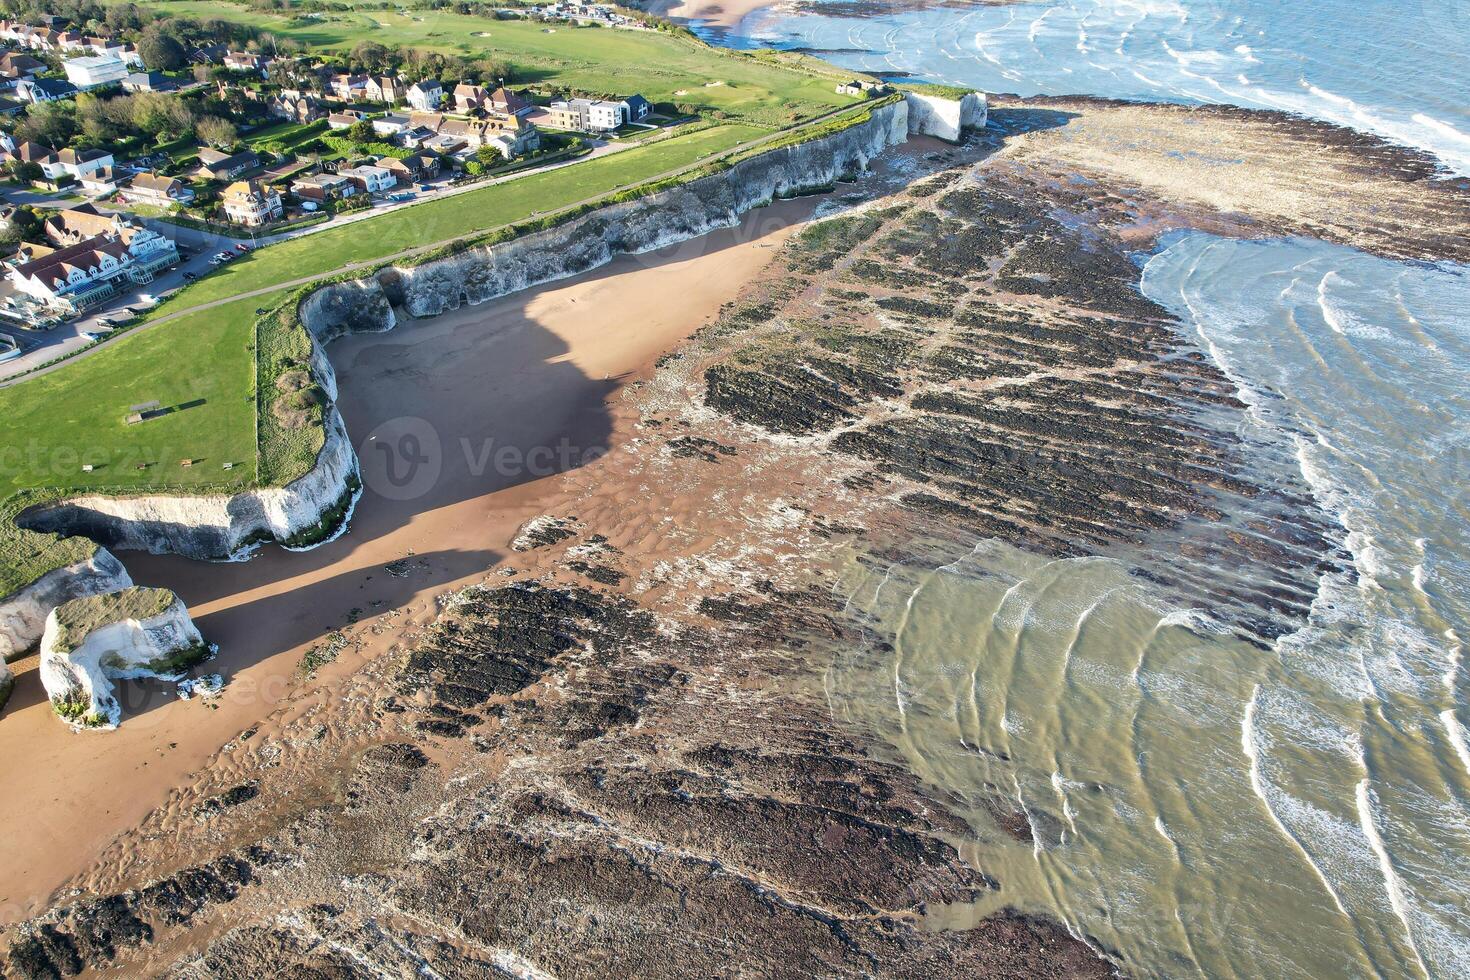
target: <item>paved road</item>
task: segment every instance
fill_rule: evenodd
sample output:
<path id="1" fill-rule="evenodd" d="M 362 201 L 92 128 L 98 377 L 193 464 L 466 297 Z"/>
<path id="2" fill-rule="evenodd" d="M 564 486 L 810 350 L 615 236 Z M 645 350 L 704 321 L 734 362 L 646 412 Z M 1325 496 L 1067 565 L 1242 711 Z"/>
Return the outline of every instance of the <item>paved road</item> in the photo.
<path id="1" fill-rule="evenodd" d="M 178 318 L 246 299 L 264 296 L 337 276 L 344 272 L 374 267 L 482 236 L 510 225 L 495 226 L 347 264 L 340 268 L 262 287 L 168 313 L 126 332 L 123 336 L 130 336 Z M 595 203 L 616 192 L 682 175 L 697 170 L 712 159 L 754 148 L 784 135 L 791 130 L 784 129 L 762 135 L 684 166 L 643 178 L 539 215 L 550 218 Z M 375 207 L 339 220 L 260 239 L 261 244 L 282 241 L 375 216 L 429 200 L 432 195 L 424 194 L 413 201 Z M 583 162 L 602 150 L 610 153 L 642 143 L 597 146 L 592 154 L 542 168 L 534 168 L 484 182 L 479 182 L 443 190 L 436 196 L 449 196 Z M 109 345 L 112 341 L 103 341 L 63 361 L 18 377 L 17 360 L 0 364 L 4 377 L 0 379 L 0 389 L 50 373 L 91 355 Z M 838 108 L 807 121 L 797 128 L 803 128 L 862 107 L 854 105 Z M 191 262 L 205 264 L 212 251 L 202 251 Z M 177 270 L 170 270 L 169 276 L 177 276 Z"/>

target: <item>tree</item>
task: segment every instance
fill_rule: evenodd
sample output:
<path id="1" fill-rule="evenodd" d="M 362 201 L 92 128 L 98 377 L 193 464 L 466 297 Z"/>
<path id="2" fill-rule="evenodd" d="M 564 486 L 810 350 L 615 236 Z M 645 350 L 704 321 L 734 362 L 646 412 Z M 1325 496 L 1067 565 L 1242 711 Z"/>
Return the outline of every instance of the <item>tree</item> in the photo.
<path id="1" fill-rule="evenodd" d="M 363 40 L 351 49 L 351 57 L 354 62 L 369 71 L 374 72 L 380 71 L 390 63 L 389 50 L 382 44 L 368 40 Z"/>
<path id="2" fill-rule="evenodd" d="M 20 140 L 32 141 L 59 148 L 67 145 L 78 133 L 74 104 L 68 100 L 51 102 L 35 103 L 27 108 L 27 118 L 17 126 L 16 135 Z"/>
<path id="3" fill-rule="evenodd" d="M 44 172 L 40 165 L 34 162 L 13 159 L 6 164 L 13 176 L 19 180 L 27 183 L 44 178 Z M 12 214 L 12 223 L 15 219 Z"/>
<path id="4" fill-rule="evenodd" d="M 355 143 L 363 144 L 375 141 L 376 134 L 370 121 L 363 119 L 352 124 L 346 131 L 347 137 Z"/>
<path id="5" fill-rule="evenodd" d="M 195 126 L 196 136 L 204 143 L 222 150 L 230 150 L 237 144 L 237 134 L 235 126 L 228 120 L 213 116 L 204 116 L 199 119 Z"/>
<path id="6" fill-rule="evenodd" d="M 183 67 L 187 62 L 187 53 L 181 43 L 171 35 L 162 32 L 153 27 L 148 27 L 143 33 L 137 44 L 138 51 L 146 67 L 151 70 L 176 70 Z"/>
<path id="7" fill-rule="evenodd" d="M 476 150 L 476 160 L 486 169 L 499 165 L 503 159 L 503 155 L 499 147 L 485 144 Z"/>

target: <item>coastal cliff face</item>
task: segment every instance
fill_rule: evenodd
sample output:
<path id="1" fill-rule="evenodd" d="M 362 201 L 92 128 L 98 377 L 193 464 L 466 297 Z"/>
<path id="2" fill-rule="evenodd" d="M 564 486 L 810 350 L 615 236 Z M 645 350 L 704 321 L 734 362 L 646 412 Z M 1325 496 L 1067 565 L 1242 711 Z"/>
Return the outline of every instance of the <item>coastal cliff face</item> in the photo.
<path id="1" fill-rule="evenodd" d="M 3 665 L 4 660 L 27 652 L 41 639 L 47 615 L 57 606 L 69 600 L 124 589 L 132 584 L 130 577 L 120 562 L 104 548 L 99 548 L 89 560 L 53 570 L 24 588 L 0 600 L 0 689 L 5 686 L 4 678 L 9 672 Z M 0 694 L 0 705 L 5 700 Z"/>
<path id="2" fill-rule="evenodd" d="M 335 374 L 322 347 L 345 333 L 390 331 L 396 325 L 395 302 L 415 317 L 426 317 L 597 268 L 619 254 L 652 250 L 736 224 L 743 213 L 777 198 L 828 188 L 844 177 L 861 171 L 885 149 L 905 141 L 909 131 L 909 105 L 902 102 L 873 108 L 870 120 L 829 136 L 777 149 L 740 162 L 727 170 L 639 200 L 611 206 L 549 230 L 414 267 L 388 269 L 376 277 L 322 286 L 300 301 L 299 317 L 314 339 L 311 370 L 331 401 L 337 397 Z M 357 459 L 335 405 L 327 406 L 325 443 L 312 472 L 284 487 L 217 495 L 81 496 L 23 511 L 17 521 L 31 530 L 87 536 L 111 548 L 178 554 L 197 559 L 225 559 L 260 541 L 320 540 L 333 530 L 323 523 L 344 521 L 359 486 Z M 0 604 L 0 651 L 29 649 L 38 639 L 48 609 L 81 592 L 58 593 L 44 580 Z"/>
<path id="3" fill-rule="evenodd" d="M 174 553 L 197 559 L 227 559 L 254 543 L 270 540 L 288 542 L 319 525 L 325 516 L 348 504 L 357 486 L 357 459 L 335 404 L 327 410 L 325 441 L 312 471 L 281 488 L 264 488 L 231 495 L 156 495 L 129 497 L 83 496 L 25 510 L 17 521 L 31 530 L 85 535 L 110 548 L 144 550 L 155 554 Z M 328 389 L 336 388 L 332 378 Z"/>
<path id="4" fill-rule="evenodd" d="M 121 708 L 113 692 L 112 678 L 154 676 L 171 679 L 209 653 L 183 602 L 169 590 L 130 588 L 103 595 L 71 600 L 53 609 L 47 617 L 41 648 L 40 680 L 58 714 L 79 727 L 110 728 L 119 724 Z"/>
<path id="5" fill-rule="evenodd" d="M 958 143 L 966 130 L 979 130 L 986 126 L 988 114 L 986 97 L 975 93 L 969 93 L 958 100 L 911 92 L 904 94 L 908 113 L 908 133 L 926 135 Z"/>
<path id="6" fill-rule="evenodd" d="M 639 200 L 612 205 L 558 227 L 419 266 L 395 269 L 379 278 L 388 285 L 389 297 L 414 317 L 426 317 L 597 268 L 618 254 L 650 251 L 736 224 L 743 213 L 777 198 L 828 188 L 845 176 L 859 172 L 888 147 L 904 142 L 908 131 L 908 108 L 903 102 L 875 108 L 869 121 L 823 138 L 774 150 L 737 163 L 730 169 Z M 319 337 L 335 336 L 356 319 L 377 328 L 379 303 L 368 290 L 326 287 L 333 295 L 316 304 L 324 323 L 311 329 Z"/>

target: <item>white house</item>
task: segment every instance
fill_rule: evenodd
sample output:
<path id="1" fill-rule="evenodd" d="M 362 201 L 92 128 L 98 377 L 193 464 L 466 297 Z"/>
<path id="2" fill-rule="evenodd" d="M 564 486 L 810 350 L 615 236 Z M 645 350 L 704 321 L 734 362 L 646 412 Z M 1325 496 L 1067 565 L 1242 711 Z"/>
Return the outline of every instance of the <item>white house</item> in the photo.
<path id="1" fill-rule="evenodd" d="M 594 130 L 609 131 L 618 129 L 625 121 L 625 106 L 623 102 L 596 101 L 590 103 L 587 108 L 587 128 Z"/>
<path id="2" fill-rule="evenodd" d="M 51 78 L 41 78 L 37 79 L 21 79 L 16 82 L 15 90 L 18 98 L 34 103 L 57 101 L 74 96 L 78 91 L 75 85 L 67 81 Z"/>
<path id="3" fill-rule="evenodd" d="M 129 74 L 127 65 L 119 58 L 107 55 L 94 55 L 66 60 L 62 63 L 69 81 L 79 89 L 84 90 L 111 84 L 120 84 Z"/>
<path id="4" fill-rule="evenodd" d="M 407 90 L 406 100 L 413 109 L 426 112 L 433 111 L 439 108 L 443 100 L 444 95 L 442 87 L 438 81 L 430 79 L 417 82 Z"/>
<path id="5" fill-rule="evenodd" d="M 151 282 L 155 273 L 176 263 L 179 257 L 174 241 L 149 229 L 119 221 L 96 235 L 55 249 L 45 246 L 23 246 L 8 266 L 10 279 L 18 291 L 51 312 L 74 313 L 104 301 L 129 285 Z M 99 218 L 94 223 L 101 227 L 107 220 L 79 212 L 83 217 L 67 227 L 85 225 L 90 217 Z"/>
<path id="6" fill-rule="evenodd" d="M 370 194 L 386 192 L 396 187 L 397 183 L 396 175 L 386 168 L 369 165 L 339 170 L 339 175 L 348 179 L 360 189 Z"/>
<path id="7" fill-rule="evenodd" d="M 38 161 L 46 177 L 52 181 L 64 175 L 68 175 L 77 180 L 92 176 L 104 168 L 111 168 L 115 161 L 112 153 L 97 149 L 76 150 L 68 147 L 56 153 L 49 159 Z"/>
<path id="8" fill-rule="evenodd" d="M 373 119 L 371 123 L 374 130 L 377 134 L 384 136 L 391 136 L 401 133 L 410 127 L 410 117 L 402 113 L 388 113 L 381 117 Z"/>

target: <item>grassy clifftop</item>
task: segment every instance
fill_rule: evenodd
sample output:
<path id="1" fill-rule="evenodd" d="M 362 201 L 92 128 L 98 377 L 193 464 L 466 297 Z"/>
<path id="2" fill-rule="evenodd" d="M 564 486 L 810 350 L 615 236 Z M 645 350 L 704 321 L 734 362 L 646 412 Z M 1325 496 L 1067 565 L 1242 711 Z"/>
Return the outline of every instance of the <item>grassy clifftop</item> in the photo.
<path id="1" fill-rule="evenodd" d="M 258 250 L 175 294 L 151 316 L 173 318 L 144 328 L 56 371 L 0 390 L 0 499 L 0 595 L 9 594 L 50 569 L 74 562 L 92 545 L 19 531 L 10 518 L 24 506 L 74 494 L 225 493 L 288 483 L 310 469 L 322 444 L 320 403 L 308 381 L 287 377 L 305 366 L 310 343 L 294 312 L 304 279 L 314 288 L 337 271 L 342 279 L 361 276 L 390 261 L 416 261 L 542 228 L 610 202 L 637 197 L 729 166 L 735 159 L 824 135 L 869 119 L 873 102 L 818 123 L 775 133 L 749 125 L 723 124 L 437 200 Z M 790 85 L 807 86 L 815 77 L 774 58 L 740 60 Z M 727 57 L 699 44 L 652 33 L 603 32 L 694 47 L 721 64 Z M 125 421 L 135 405 L 155 402 L 162 412 L 139 424 Z M 259 307 L 275 311 L 260 318 Z"/>

